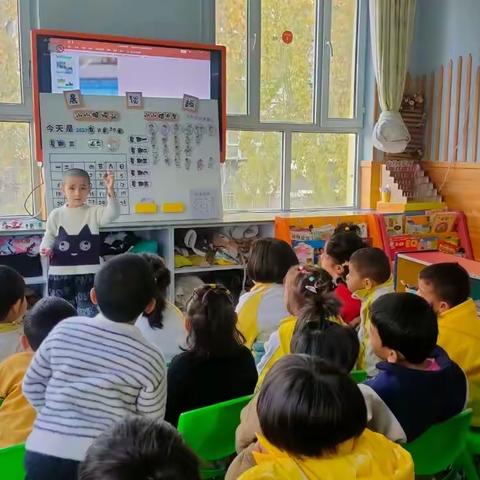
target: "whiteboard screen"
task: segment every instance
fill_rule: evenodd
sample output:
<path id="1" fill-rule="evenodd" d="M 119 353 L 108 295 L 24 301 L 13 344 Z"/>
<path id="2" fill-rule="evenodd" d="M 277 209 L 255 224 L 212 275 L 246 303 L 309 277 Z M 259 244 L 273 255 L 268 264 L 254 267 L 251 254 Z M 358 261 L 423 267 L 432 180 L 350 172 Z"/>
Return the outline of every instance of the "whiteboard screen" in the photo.
<path id="1" fill-rule="evenodd" d="M 105 172 L 112 171 L 116 178 L 115 187 L 121 206 L 121 215 L 117 222 L 128 223 L 161 220 L 190 220 L 204 218 L 219 218 L 222 214 L 221 200 L 218 107 L 216 100 L 199 100 L 197 112 L 182 110 L 182 99 L 143 98 L 143 108 L 127 108 L 126 98 L 100 95 L 81 96 L 82 108 L 77 110 L 68 109 L 63 94 L 40 94 L 43 150 L 48 211 L 65 203 L 61 187 L 63 172 L 71 168 L 81 168 L 90 174 L 92 189 L 88 203 L 104 205 L 107 198 L 102 178 Z"/>

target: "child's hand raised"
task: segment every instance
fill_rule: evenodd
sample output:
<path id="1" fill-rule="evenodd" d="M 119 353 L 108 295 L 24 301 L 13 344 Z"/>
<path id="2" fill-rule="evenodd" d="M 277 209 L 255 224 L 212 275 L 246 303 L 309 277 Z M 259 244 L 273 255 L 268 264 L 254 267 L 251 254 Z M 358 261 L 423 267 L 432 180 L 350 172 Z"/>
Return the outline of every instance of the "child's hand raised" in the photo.
<path id="1" fill-rule="evenodd" d="M 115 180 L 114 173 L 111 171 L 107 172 L 103 175 L 103 180 L 105 184 L 107 191 L 107 192 L 110 197 L 114 197 L 115 196 L 114 185 Z"/>

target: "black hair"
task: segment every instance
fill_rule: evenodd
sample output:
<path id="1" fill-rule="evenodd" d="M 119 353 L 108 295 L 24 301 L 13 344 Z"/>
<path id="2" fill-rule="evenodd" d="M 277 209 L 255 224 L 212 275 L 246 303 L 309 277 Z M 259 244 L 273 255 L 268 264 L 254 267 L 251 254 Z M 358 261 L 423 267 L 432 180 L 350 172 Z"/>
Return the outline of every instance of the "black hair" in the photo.
<path id="1" fill-rule="evenodd" d="M 89 186 L 90 184 L 91 186 L 91 180 L 89 175 L 85 170 L 77 168 L 73 168 L 66 170 L 63 174 L 63 180 L 70 177 L 80 177 L 87 181 Z"/>
<path id="2" fill-rule="evenodd" d="M 22 276 L 17 271 L 10 267 L 2 265 L 0 265 L 0 322 L 4 321 L 7 317 L 11 309 L 17 302 L 25 297 L 25 282 Z"/>
<path id="3" fill-rule="evenodd" d="M 349 376 L 323 360 L 308 355 L 290 354 L 278 360 L 267 374 L 258 397 L 257 410 L 262 432 L 268 441 L 278 448 L 296 456 L 312 457 L 335 452 L 337 446 L 346 440 L 357 437 L 365 430 L 367 421 L 367 412 L 364 399 L 358 387 Z"/>
<path id="4" fill-rule="evenodd" d="M 323 321 L 327 321 L 332 317 L 339 316 L 340 304 L 334 293 L 335 285 L 331 276 L 327 271 L 316 265 L 292 266 L 288 274 L 295 275 L 291 295 L 296 304 L 301 306 L 300 311 L 297 315 L 299 321 L 307 322 L 313 320 L 317 322 Z"/>
<path id="5" fill-rule="evenodd" d="M 274 283 L 281 284 L 286 274 L 291 267 L 298 264 L 298 258 L 290 245 L 286 242 L 282 240 L 274 238 L 260 238 L 253 242 L 247 266 L 247 271 L 250 278 L 255 282 Z"/>
<path id="6" fill-rule="evenodd" d="M 350 223 L 345 222 L 338 224 L 336 228 L 334 229 L 332 237 L 334 235 L 336 235 L 342 233 L 354 234 L 358 236 L 359 238 L 361 235 L 361 228 L 357 225 L 353 223 Z"/>
<path id="7" fill-rule="evenodd" d="M 163 314 L 167 304 L 166 297 L 168 288 L 171 282 L 171 274 L 164 261 L 160 256 L 150 253 L 142 253 L 141 256 L 148 262 L 151 267 L 156 287 L 155 295 L 156 303 L 154 311 L 146 316 L 147 317 L 150 327 L 160 329 L 163 327 Z"/>
<path id="8" fill-rule="evenodd" d="M 355 330 L 345 325 L 341 325 L 331 321 L 323 322 L 309 321 L 305 323 L 297 321 L 291 341 L 291 352 L 295 353 L 311 355 L 328 361 L 333 365 L 343 371 L 348 373 L 353 369 L 358 358 L 360 345 L 357 334 Z"/>
<path id="9" fill-rule="evenodd" d="M 357 225 L 353 224 L 342 223 L 337 226 L 331 238 L 327 242 L 325 251 L 337 264 L 342 265 L 343 269 L 339 279 L 345 283 L 348 272 L 348 262 L 352 254 L 358 250 L 367 247 L 364 241 L 360 236 L 361 231 Z"/>
<path id="10" fill-rule="evenodd" d="M 186 307 L 186 317 L 189 328 L 186 342 L 188 351 L 202 357 L 226 357 L 236 355 L 246 340 L 236 327 L 237 321 L 237 316 L 231 294 L 224 286 L 205 284 L 195 289 Z"/>
<path id="11" fill-rule="evenodd" d="M 437 342 L 438 332 L 437 318 L 433 310 L 426 300 L 415 294 L 409 293 L 391 293 L 380 296 L 371 306 L 372 323 L 378 331 L 383 346 L 397 351 L 403 355 L 407 361 L 416 364 L 422 363 L 430 356 Z"/>
<path id="12" fill-rule="evenodd" d="M 102 265 L 95 277 L 94 284 L 98 306 L 101 312 L 110 320 L 121 323 L 132 323 L 142 314 L 150 302 L 154 299 L 156 286 L 153 277 L 151 268 L 147 261 L 139 255 L 127 253 L 116 256 Z"/>
<path id="13" fill-rule="evenodd" d="M 88 450 L 85 458 L 79 469 L 79 480 L 201 480 L 199 471 L 200 463 L 197 457 L 185 443 L 176 429 L 166 422 L 142 417 L 130 417 L 114 425 L 110 430 L 96 438 Z"/>
<path id="14" fill-rule="evenodd" d="M 435 292 L 439 299 L 447 303 L 450 307 L 454 307 L 466 301 L 470 296 L 470 280 L 468 272 L 462 266 L 457 263 L 439 263 L 428 266 L 419 273 L 419 278 L 432 285 Z"/>
<path id="15" fill-rule="evenodd" d="M 33 351 L 36 351 L 40 345 L 54 327 L 61 321 L 67 318 L 78 315 L 76 309 L 67 301 L 62 298 L 56 297 L 45 297 L 38 301 L 27 313 L 24 319 L 24 333 Z"/>
<path id="16" fill-rule="evenodd" d="M 351 255 L 350 262 L 355 265 L 355 267 L 363 278 L 368 278 L 378 284 L 383 284 L 390 278 L 391 272 L 391 265 L 388 257 L 382 249 L 374 247 L 367 247 L 356 251 Z"/>

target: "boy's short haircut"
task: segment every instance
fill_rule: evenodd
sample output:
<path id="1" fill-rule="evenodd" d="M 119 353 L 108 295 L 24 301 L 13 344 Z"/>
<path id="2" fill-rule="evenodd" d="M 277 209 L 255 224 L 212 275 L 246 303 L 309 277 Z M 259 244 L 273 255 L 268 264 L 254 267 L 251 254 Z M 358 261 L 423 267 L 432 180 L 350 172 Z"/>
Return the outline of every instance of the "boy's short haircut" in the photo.
<path id="1" fill-rule="evenodd" d="M 38 301 L 27 313 L 24 320 L 24 333 L 33 351 L 36 351 L 53 328 L 61 321 L 67 318 L 72 317 L 77 315 L 77 311 L 70 303 L 63 299 L 58 297 L 45 297 Z"/>
<path id="2" fill-rule="evenodd" d="M 79 480 L 139 480 L 143 479 L 160 480 L 200 480 L 199 467 L 199 460 L 195 455 L 186 445 L 177 431 L 168 423 L 142 417 L 130 417 L 115 425 L 110 431 L 99 436 L 90 447 L 79 471 Z"/>
<path id="3" fill-rule="evenodd" d="M 383 284 L 390 278 L 391 272 L 391 265 L 388 257 L 383 250 L 373 247 L 367 247 L 356 251 L 351 256 L 350 261 L 355 267 L 363 279 L 364 278 L 368 278 L 378 284 Z"/>
<path id="4" fill-rule="evenodd" d="M 432 286 L 437 297 L 442 301 L 446 302 L 452 308 L 466 301 L 470 296 L 470 280 L 468 272 L 462 266 L 457 263 L 439 263 L 428 266 L 419 273 L 419 278 Z"/>
<path id="5" fill-rule="evenodd" d="M 337 446 L 347 440 L 358 436 L 366 429 L 367 413 L 364 399 L 359 389 L 349 375 L 340 371 L 326 361 L 306 355 L 290 354 L 278 360 L 267 374 L 259 394 L 257 408 L 261 429 L 267 440 L 275 446 L 297 456 L 319 456 L 326 453 L 334 453 Z"/>
<path id="6" fill-rule="evenodd" d="M 4 321 L 12 308 L 18 301 L 23 299 L 25 295 L 25 282 L 22 276 L 15 270 L 11 267 L 0 265 L 0 322 Z"/>
<path id="7" fill-rule="evenodd" d="M 84 179 L 88 182 L 88 185 L 91 185 L 91 180 L 89 175 L 85 170 L 77 168 L 73 168 L 66 170 L 63 174 L 63 181 L 67 178 L 74 177 L 80 177 Z"/>
<path id="8" fill-rule="evenodd" d="M 126 253 L 117 256 L 103 264 L 95 276 L 94 285 L 99 309 L 103 315 L 110 320 L 121 323 L 133 323 L 142 313 L 155 296 L 155 284 L 151 268 L 146 260 L 137 254 Z"/>
<path id="9" fill-rule="evenodd" d="M 437 317 L 428 302 L 418 295 L 410 293 L 390 293 L 382 296 L 373 302 L 371 307 L 372 323 L 377 329 L 383 345 L 402 354 L 409 363 L 419 364 L 425 361 L 431 354 L 437 342 L 438 332 Z"/>
<path id="10" fill-rule="evenodd" d="M 286 242 L 282 240 L 274 238 L 261 238 L 253 242 L 250 255 L 247 266 L 247 271 L 250 278 L 256 282 L 282 284 L 286 274 L 291 267 L 298 264 L 298 258 L 290 245 Z"/>

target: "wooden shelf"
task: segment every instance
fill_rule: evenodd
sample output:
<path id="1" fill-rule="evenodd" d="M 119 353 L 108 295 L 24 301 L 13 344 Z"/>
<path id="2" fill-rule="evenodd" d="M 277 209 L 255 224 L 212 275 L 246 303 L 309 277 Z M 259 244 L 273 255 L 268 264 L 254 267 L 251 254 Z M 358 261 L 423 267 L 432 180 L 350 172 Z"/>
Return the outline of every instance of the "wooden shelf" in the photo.
<path id="1" fill-rule="evenodd" d="M 213 271 L 243 270 L 247 266 L 243 265 L 215 265 L 211 266 L 197 266 L 185 267 L 175 268 L 175 274 L 201 273 Z"/>

